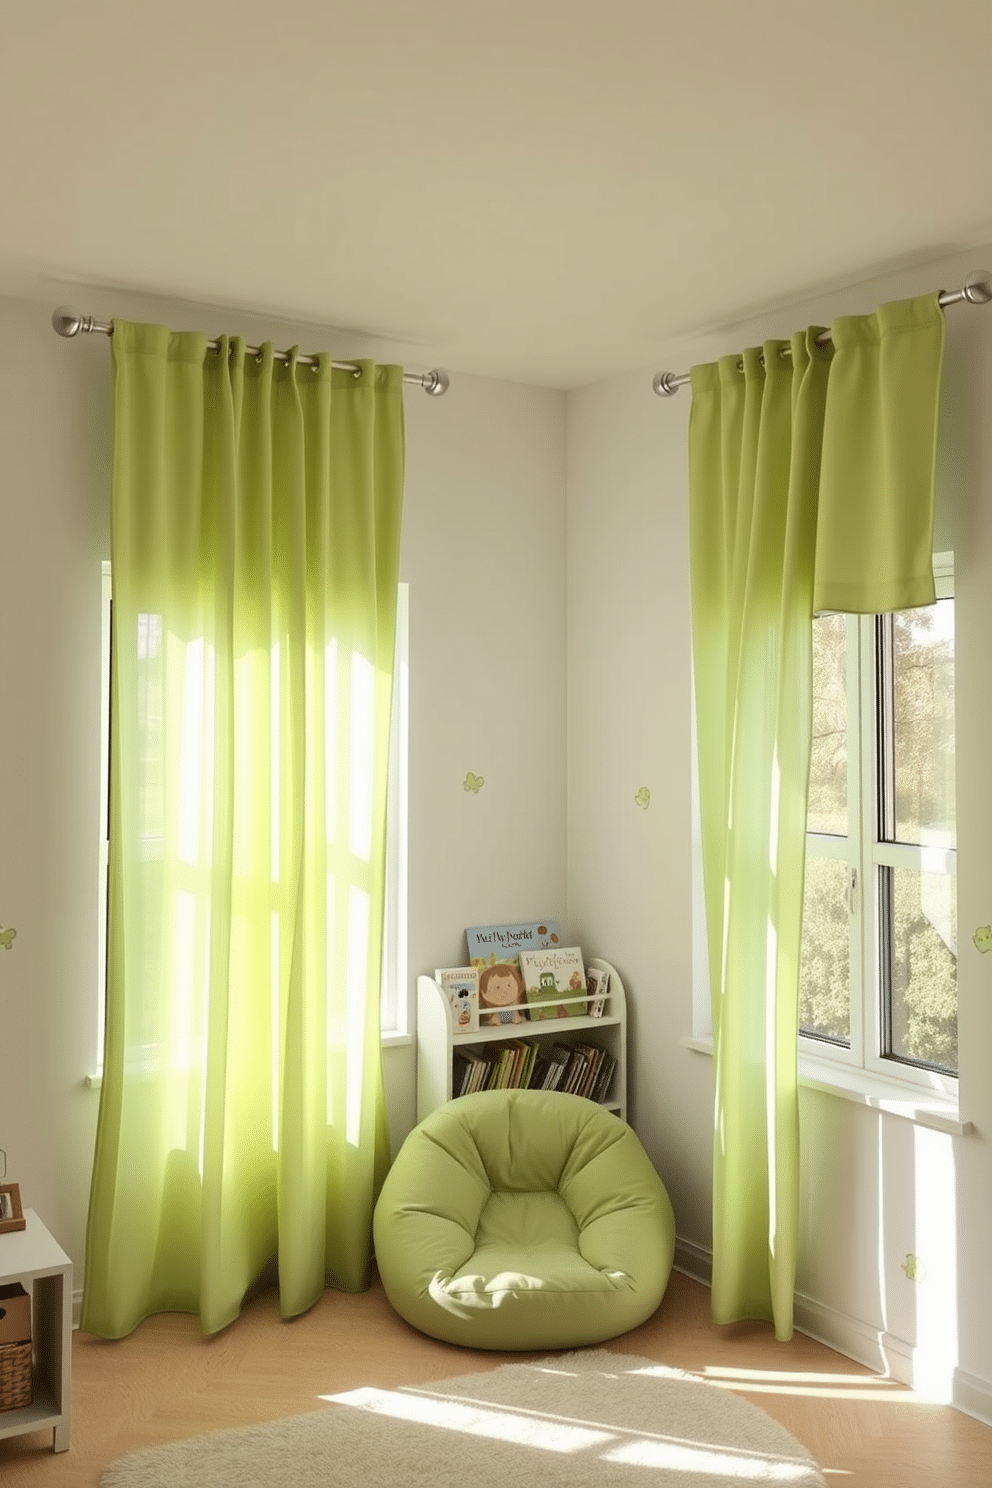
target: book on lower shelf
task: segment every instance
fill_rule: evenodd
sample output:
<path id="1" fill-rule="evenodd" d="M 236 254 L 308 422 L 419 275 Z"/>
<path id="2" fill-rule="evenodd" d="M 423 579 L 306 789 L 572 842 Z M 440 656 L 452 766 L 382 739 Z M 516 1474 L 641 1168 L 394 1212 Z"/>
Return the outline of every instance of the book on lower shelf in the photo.
<path id="1" fill-rule="evenodd" d="M 543 1089 L 574 1093 L 592 1100 L 604 1100 L 617 1062 L 603 1046 L 586 1043 L 569 1044 L 521 1038 L 476 1047 L 462 1045 L 452 1053 L 452 1097 L 483 1090 L 510 1089 Z"/>
<path id="2" fill-rule="evenodd" d="M 580 1044 L 575 1046 L 577 1051 L 581 1056 L 582 1064 L 577 1070 L 571 1086 L 575 1094 L 585 1097 L 589 1097 L 606 1052 L 601 1046 L 590 1044 Z"/>
<path id="3" fill-rule="evenodd" d="M 607 1102 L 617 1064 L 617 1059 L 607 1052 L 590 1094 L 589 1098 L 600 1104 Z"/>
<path id="4" fill-rule="evenodd" d="M 560 1044 L 552 1044 L 547 1056 L 549 1067 L 543 1088 L 548 1089 L 562 1089 L 566 1070 L 571 1060 L 571 1050 L 569 1046 Z"/>

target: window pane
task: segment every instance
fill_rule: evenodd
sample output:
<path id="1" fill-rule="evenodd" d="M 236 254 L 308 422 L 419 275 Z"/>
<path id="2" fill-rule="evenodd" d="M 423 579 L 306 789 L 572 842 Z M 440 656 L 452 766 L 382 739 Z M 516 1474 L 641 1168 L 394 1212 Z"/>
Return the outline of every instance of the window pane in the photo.
<path id="1" fill-rule="evenodd" d="M 804 897 L 800 988 L 800 1027 L 803 1033 L 850 1045 L 849 959 L 849 917 L 845 893 L 850 869 L 843 860 L 807 855 Z"/>
<path id="2" fill-rule="evenodd" d="M 886 875 L 891 883 L 893 928 L 890 1054 L 896 1058 L 923 1063 L 953 1072 L 957 1069 L 957 1008 L 956 957 L 957 937 L 956 882 L 952 875 L 924 873 L 911 869 L 883 869 L 883 889 Z"/>
<path id="3" fill-rule="evenodd" d="M 901 843 L 955 847 L 954 726 L 954 600 L 945 599 L 932 606 L 898 612 L 893 619 L 895 803 L 895 839 Z"/>
<path id="4" fill-rule="evenodd" d="M 847 630 L 846 615 L 817 616 L 813 623 L 813 676 L 811 769 L 806 828 L 811 832 L 840 836 L 848 835 Z"/>

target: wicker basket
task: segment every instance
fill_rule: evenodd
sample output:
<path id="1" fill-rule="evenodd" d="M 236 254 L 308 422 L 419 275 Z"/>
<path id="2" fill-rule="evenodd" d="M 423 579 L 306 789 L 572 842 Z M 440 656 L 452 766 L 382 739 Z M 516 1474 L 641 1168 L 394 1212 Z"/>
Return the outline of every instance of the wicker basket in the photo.
<path id="1" fill-rule="evenodd" d="M 29 1406 L 32 1401 L 32 1344 L 30 1340 L 23 1342 L 0 1344 L 0 1412 Z"/>

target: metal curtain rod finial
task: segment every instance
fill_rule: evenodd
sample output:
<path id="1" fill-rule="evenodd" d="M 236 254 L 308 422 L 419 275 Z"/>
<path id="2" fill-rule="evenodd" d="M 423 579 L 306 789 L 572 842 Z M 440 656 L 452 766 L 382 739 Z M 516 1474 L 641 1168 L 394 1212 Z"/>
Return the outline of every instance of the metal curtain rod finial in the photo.
<path id="1" fill-rule="evenodd" d="M 51 316 L 53 329 L 61 336 L 71 338 L 80 333 L 98 333 L 111 336 L 113 332 L 113 323 L 96 320 L 93 316 L 82 315 L 70 306 L 59 306 Z M 436 368 L 424 373 L 403 372 L 403 382 L 420 385 L 430 396 L 442 396 L 450 387 L 450 377 L 444 369 Z M 319 367 L 319 357 L 312 355 L 297 355 L 297 365 Z M 355 363 L 332 361 L 332 368 L 353 372 L 357 377 L 360 370 Z M 273 353 L 275 361 L 288 362 L 288 353 L 277 351 Z M 246 354 L 258 356 L 260 348 L 246 345 Z M 216 350 L 219 344 L 216 339 L 207 342 L 209 349 Z"/>
<path id="2" fill-rule="evenodd" d="M 61 306 L 52 314 L 52 324 L 57 333 L 64 337 L 73 337 L 81 331 L 87 333 L 99 331 L 109 335 L 112 327 L 96 321 L 93 317 L 80 315 L 71 307 Z"/>
<path id="3" fill-rule="evenodd" d="M 963 301 L 976 305 L 992 302 L 992 270 L 978 270 L 969 274 L 961 290 L 941 292 L 938 296 L 938 302 L 943 307 Z M 670 397 L 677 393 L 679 387 L 690 383 L 692 375 L 688 372 L 677 374 L 667 370 L 655 374 L 652 380 L 652 387 L 656 395 Z M 830 336 L 828 331 L 816 339 L 822 342 L 828 341 Z M 787 346 L 785 352 L 790 352 Z"/>

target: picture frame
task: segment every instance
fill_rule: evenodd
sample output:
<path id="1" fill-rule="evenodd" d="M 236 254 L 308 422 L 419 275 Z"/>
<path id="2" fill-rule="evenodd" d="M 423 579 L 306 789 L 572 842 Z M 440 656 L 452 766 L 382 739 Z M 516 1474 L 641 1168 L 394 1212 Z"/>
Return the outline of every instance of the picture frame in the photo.
<path id="1" fill-rule="evenodd" d="M 0 1187 L 0 1234 L 24 1229 L 27 1223 L 23 1213 L 18 1183 L 1 1182 Z"/>

